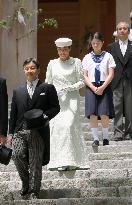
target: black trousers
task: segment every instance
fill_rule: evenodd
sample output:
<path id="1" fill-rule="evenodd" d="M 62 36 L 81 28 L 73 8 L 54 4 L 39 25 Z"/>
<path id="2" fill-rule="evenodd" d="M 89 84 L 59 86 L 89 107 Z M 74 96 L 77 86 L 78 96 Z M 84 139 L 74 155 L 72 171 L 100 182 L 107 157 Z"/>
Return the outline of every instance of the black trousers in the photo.
<path id="1" fill-rule="evenodd" d="M 130 80 L 129 80 L 125 77 L 123 77 L 118 84 L 118 86 L 114 89 L 113 94 L 113 99 L 115 111 L 114 125 L 115 131 L 115 135 L 117 131 L 118 132 L 124 135 L 128 134 L 128 133 L 132 135 L 132 84 Z M 125 121 L 123 124 L 123 117 L 124 117 Z"/>

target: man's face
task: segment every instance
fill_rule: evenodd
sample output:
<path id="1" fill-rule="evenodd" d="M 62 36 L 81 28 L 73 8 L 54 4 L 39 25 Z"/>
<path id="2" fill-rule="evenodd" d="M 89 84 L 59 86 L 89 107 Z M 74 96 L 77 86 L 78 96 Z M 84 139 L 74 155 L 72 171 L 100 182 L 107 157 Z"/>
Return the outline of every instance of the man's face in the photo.
<path id="1" fill-rule="evenodd" d="M 126 24 L 124 23 L 120 23 L 118 26 L 117 31 L 118 37 L 119 39 L 124 41 L 124 40 L 128 39 L 129 31 L 129 30 Z"/>
<path id="2" fill-rule="evenodd" d="M 40 72 L 40 69 L 37 69 L 36 65 L 32 62 L 29 63 L 24 66 L 24 72 L 26 80 L 29 80 L 27 81 L 31 82 L 37 79 Z"/>

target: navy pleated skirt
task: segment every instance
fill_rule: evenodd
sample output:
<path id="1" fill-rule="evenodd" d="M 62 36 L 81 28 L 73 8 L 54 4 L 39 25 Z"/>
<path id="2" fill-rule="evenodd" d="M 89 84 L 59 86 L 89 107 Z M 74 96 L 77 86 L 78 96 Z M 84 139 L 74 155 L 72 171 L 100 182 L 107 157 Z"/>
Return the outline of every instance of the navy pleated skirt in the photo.
<path id="1" fill-rule="evenodd" d="M 110 119 L 114 118 L 115 114 L 114 109 L 113 98 L 113 94 L 110 84 L 104 91 L 102 95 L 96 95 L 90 88 L 86 86 L 85 95 L 85 116 L 88 118 L 90 118 L 91 115 L 97 115 L 99 120 L 101 115 L 105 115 L 109 116 Z M 101 85 L 103 83 L 102 81 Z M 95 86 L 95 83 L 94 84 Z"/>

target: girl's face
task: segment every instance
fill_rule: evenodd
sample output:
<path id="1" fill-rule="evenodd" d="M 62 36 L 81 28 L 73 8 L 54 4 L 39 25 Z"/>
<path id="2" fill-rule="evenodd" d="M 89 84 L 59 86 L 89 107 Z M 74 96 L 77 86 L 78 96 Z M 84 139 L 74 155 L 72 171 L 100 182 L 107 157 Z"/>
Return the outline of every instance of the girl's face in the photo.
<path id="1" fill-rule="evenodd" d="M 103 44 L 103 42 L 102 41 L 97 39 L 93 39 L 91 42 L 92 47 L 94 52 L 98 54 L 99 52 L 100 54 Z"/>
<path id="2" fill-rule="evenodd" d="M 68 60 L 69 59 L 69 55 L 71 48 L 69 47 L 65 47 L 61 48 L 59 47 L 57 48 L 58 54 L 59 56 L 62 61 Z"/>

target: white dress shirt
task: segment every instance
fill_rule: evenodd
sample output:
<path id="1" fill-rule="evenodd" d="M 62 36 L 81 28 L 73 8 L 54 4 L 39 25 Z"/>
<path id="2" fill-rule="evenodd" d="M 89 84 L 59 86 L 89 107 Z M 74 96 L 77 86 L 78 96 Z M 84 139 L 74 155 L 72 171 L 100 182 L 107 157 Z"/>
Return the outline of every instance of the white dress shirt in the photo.
<path id="1" fill-rule="evenodd" d="M 31 99 L 34 93 L 34 91 L 39 80 L 38 77 L 36 80 L 31 82 L 27 81 L 27 89 L 30 96 Z"/>
<path id="2" fill-rule="evenodd" d="M 105 81 L 107 77 L 109 72 L 109 68 L 115 68 L 116 66 L 113 56 L 110 53 L 106 52 L 104 57 L 100 64 L 100 81 Z M 95 63 L 92 58 L 91 55 L 91 53 L 90 53 L 86 55 L 85 56 L 82 61 L 83 69 L 88 71 L 88 76 L 91 82 L 95 82 L 95 71 L 96 65 L 99 63 Z"/>
<path id="3" fill-rule="evenodd" d="M 125 55 L 128 43 L 128 39 L 124 41 L 119 40 L 119 43 L 121 51 L 123 56 Z"/>

